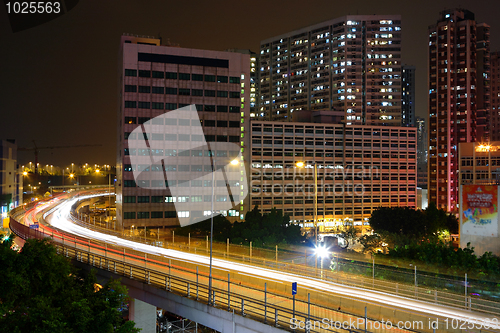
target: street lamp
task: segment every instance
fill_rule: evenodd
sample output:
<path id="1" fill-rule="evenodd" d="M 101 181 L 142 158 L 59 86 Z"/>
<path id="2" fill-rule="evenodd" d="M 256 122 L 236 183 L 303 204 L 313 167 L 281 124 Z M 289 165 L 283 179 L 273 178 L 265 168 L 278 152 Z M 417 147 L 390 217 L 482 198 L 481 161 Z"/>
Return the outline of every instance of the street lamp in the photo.
<path id="1" fill-rule="evenodd" d="M 212 296 L 212 268 L 213 254 L 212 250 L 213 240 L 213 219 L 214 215 L 215 187 L 215 179 L 216 159 L 212 157 L 212 187 L 211 210 L 211 218 L 210 241 L 210 256 L 209 273 L 209 277 L 208 304 L 212 304 L 213 301 Z M 238 160 L 234 159 L 229 163 L 234 166 L 239 164 Z"/>
<path id="2" fill-rule="evenodd" d="M 321 261 L 321 278 L 323 278 L 323 259 L 329 256 L 329 249 L 324 246 L 317 246 L 315 250 L 317 256 L 319 256 Z"/>
<path id="3" fill-rule="evenodd" d="M 317 180 L 317 165 L 315 161 L 313 161 L 314 171 L 314 218 L 313 223 L 314 221 L 315 235 L 315 244 L 317 248 L 318 242 L 318 236 L 317 215 L 317 201 L 318 197 Z M 305 167 L 305 163 L 300 161 L 296 163 L 297 167 L 301 168 Z"/>

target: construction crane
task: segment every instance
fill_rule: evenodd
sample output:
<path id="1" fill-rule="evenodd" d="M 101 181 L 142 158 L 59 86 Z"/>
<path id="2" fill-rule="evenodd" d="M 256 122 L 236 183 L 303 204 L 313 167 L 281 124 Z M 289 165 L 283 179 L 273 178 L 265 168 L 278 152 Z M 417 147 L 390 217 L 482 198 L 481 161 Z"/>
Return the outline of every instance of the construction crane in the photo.
<path id="1" fill-rule="evenodd" d="M 33 139 L 33 141 L 34 147 L 30 148 L 18 148 L 18 151 L 34 151 L 35 157 L 35 175 L 39 174 L 38 173 L 38 154 L 39 150 L 52 149 L 70 148 L 83 147 L 92 147 L 103 146 L 100 144 L 88 144 L 74 145 L 60 146 L 56 146 L 38 147 L 35 142 Z"/>

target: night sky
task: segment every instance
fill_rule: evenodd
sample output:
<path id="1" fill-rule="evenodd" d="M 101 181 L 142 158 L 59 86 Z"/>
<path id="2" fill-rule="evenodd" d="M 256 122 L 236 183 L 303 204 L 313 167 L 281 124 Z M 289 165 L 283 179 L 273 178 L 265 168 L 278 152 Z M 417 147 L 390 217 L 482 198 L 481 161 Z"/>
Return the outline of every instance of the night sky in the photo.
<path id="1" fill-rule="evenodd" d="M 458 1 L 445 0 L 393 1 L 235 1 L 220 0 L 212 1 L 106 0 L 83 0 L 73 9 L 61 17 L 33 28 L 15 33 L 11 30 L 5 8 L 0 9 L 0 116 L 0 139 L 15 138 L 20 147 L 31 147 L 34 139 L 39 146 L 102 144 L 102 147 L 47 150 L 40 150 L 39 164 L 67 165 L 73 163 L 116 164 L 116 114 L 118 106 L 118 52 L 120 36 L 124 33 L 157 36 L 183 47 L 216 50 L 232 48 L 250 49 L 258 53 L 261 40 L 293 30 L 345 15 L 402 14 L 402 62 L 416 66 L 417 89 L 416 116 L 425 116 L 427 112 L 427 27 L 437 22 L 439 10 L 460 7 L 476 13 L 476 21 L 491 25 L 491 51 L 500 50 L 500 0 Z M 34 160 L 33 153 L 21 152 L 19 158 L 21 165 Z"/>

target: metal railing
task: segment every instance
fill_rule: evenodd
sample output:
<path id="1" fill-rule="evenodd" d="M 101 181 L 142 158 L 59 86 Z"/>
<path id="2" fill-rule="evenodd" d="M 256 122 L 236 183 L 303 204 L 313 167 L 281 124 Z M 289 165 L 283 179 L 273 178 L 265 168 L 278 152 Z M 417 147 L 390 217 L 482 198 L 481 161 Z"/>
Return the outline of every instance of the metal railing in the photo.
<path id="1" fill-rule="evenodd" d="M 289 291 L 275 282 L 252 277 L 252 283 L 247 282 L 235 273 L 218 269 L 213 272 L 214 306 L 287 330 L 292 330 L 293 323 L 304 324 L 295 328 L 297 332 L 364 332 L 366 328 L 359 326 L 376 327 L 374 323 L 381 322 L 387 314 L 403 319 L 422 322 L 424 327 L 418 330 L 404 329 L 400 331 L 410 331 L 433 332 L 428 326 L 428 316 L 420 314 L 358 300 L 329 293 L 309 290 L 304 286 L 296 297 L 290 296 Z M 84 263 L 110 271 L 201 302 L 208 303 L 208 267 L 187 261 L 146 254 L 136 251 L 58 232 L 50 234 L 42 230 L 33 230 L 15 220 L 23 213 L 14 212 L 11 219 L 11 228 L 16 234 L 24 239 L 50 237 L 60 253 Z M 351 325 L 342 328 L 344 322 L 362 323 L 355 328 Z M 336 325 L 324 324 L 324 318 L 328 318 Z M 373 332 L 393 331 L 391 329 L 372 329 Z M 440 320 L 438 329 L 444 329 L 444 323 Z M 489 331 L 483 328 L 482 330 L 466 330 L 470 332 Z M 446 331 L 463 331 L 446 329 Z M 267 267 L 266 262 L 261 264 Z M 309 325 L 309 329 L 304 326 Z"/>
<path id="2" fill-rule="evenodd" d="M 333 258 L 334 270 L 326 269 L 325 270 L 281 260 L 286 255 L 280 254 L 280 260 L 278 260 L 278 251 L 276 250 L 274 258 L 270 257 L 268 250 L 250 248 L 239 245 L 214 243 L 214 257 L 222 258 L 259 267 L 263 267 L 306 277 L 311 277 L 348 286 L 364 288 L 441 305 L 486 313 L 496 316 L 500 316 L 500 303 L 467 294 L 467 284 L 462 281 L 453 280 L 449 281 L 440 279 L 439 282 L 450 285 L 462 282 L 462 287 L 466 292 L 461 294 L 450 292 L 445 290 L 408 283 L 378 279 L 376 273 L 383 269 L 387 270 L 389 268 L 381 268 L 374 264 L 371 278 L 357 274 L 342 272 L 341 268 L 351 267 L 353 264 L 348 260 L 337 257 L 337 261 Z M 180 242 L 159 242 L 152 238 L 134 237 L 125 237 L 133 241 L 196 254 L 209 255 L 208 241 L 197 239 L 176 236 Z M 94 225 L 89 220 L 85 221 L 79 218 L 78 214 L 72 210 L 71 217 L 74 222 L 84 227 L 94 229 L 114 236 L 123 237 L 123 233 Z M 392 278 L 398 275 L 409 275 L 402 279 L 411 280 L 415 277 L 415 282 L 427 278 L 436 280 L 436 278 L 421 274 L 415 275 L 394 270 Z M 22 214 L 23 210 L 14 210 L 12 214 Z M 305 262 L 307 262 L 307 252 L 305 252 Z M 314 258 L 314 253 L 309 255 Z"/>
<path id="3" fill-rule="evenodd" d="M 372 271 L 374 277 L 370 278 L 359 274 L 343 272 L 341 270 L 352 264 L 350 260 L 333 257 L 332 261 L 334 269 L 324 269 L 293 263 L 281 259 L 277 260 L 279 254 L 274 254 L 274 258 L 269 255 L 270 250 L 256 249 L 250 249 L 241 245 L 214 243 L 213 252 L 214 257 L 276 270 L 306 277 L 311 277 L 348 286 L 363 288 L 415 299 L 442 305 L 469 310 L 500 316 L 500 303 L 478 297 L 469 296 L 464 285 L 465 293 L 461 294 L 405 282 L 396 282 L 391 279 L 384 280 L 377 278 L 376 271 Z M 175 236 L 176 242 L 170 242 L 158 241 L 153 238 L 130 236 L 125 237 L 123 232 L 115 231 L 93 224 L 87 220 L 82 219 L 72 211 L 71 218 L 78 225 L 111 235 L 122 237 L 140 243 L 196 254 L 209 255 L 208 241 L 189 237 Z M 394 269 L 393 271 L 394 277 L 398 274 L 408 275 L 407 280 L 412 281 L 415 276 L 411 273 L 403 273 Z M 436 280 L 436 278 L 419 273 L 416 278 L 420 280 L 427 278 Z M 315 257 L 314 252 L 304 253 L 306 263 L 308 257 Z M 387 269 L 374 264 L 373 268 L 377 270 Z M 449 284 L 460 282 L 456 280 L 442 281 Z M 296 253 L 291 253 L 288 257 L 296 257 Z M 287 257 L 281 253 L 280 257 Z"/>

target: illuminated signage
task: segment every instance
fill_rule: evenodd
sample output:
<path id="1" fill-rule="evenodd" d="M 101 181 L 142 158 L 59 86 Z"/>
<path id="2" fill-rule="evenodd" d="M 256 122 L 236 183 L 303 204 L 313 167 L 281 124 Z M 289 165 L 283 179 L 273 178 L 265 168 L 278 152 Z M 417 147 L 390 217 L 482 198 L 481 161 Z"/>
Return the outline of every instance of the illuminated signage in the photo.
<path id="1" fill-rule="evenodd" d="M 475 151 L 478 152 L 496 152 L 498 150 L 499 146 L 495 146 L 480 144 L 480 145 L 475 147 Z"/>

